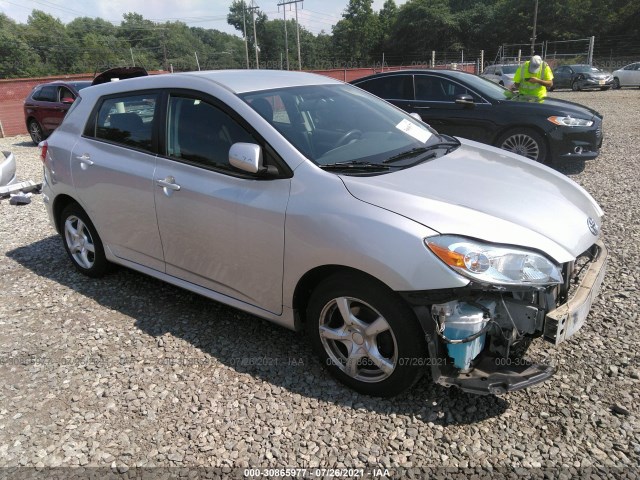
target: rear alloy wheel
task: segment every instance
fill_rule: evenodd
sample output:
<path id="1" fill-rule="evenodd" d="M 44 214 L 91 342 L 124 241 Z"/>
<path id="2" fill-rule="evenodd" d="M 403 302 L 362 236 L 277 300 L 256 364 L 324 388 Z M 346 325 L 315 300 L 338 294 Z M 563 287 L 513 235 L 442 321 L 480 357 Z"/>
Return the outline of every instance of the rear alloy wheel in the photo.
<path id="1" fill-rule="evenodd" d="M 364 394 L 387 397 L 396 395 L 409 388 L 419 379 L 426 365 L 424 335 L 412 310 L 398 296 L 383 285 L 360 275 L 341 275 L 328 278 L 319 285 L 312 295 L 307 311 L 306 325 L 309 338 L 324 367 L 338 380 L 357 391 Z"/>
<path id="2" fill-rule="evenodd" d="M 80 272 L 90 277 L 101 277 L 106 273 L 110 265 L 106 258 L 101 240 L 89 218 L 79 205 L 74 203 L 66 207 L 60 216 L 59 223 L 62 229 L 65 248 L 76 269 Z"/>
<path id="3" fill-rule="evenodd" d="M 613 80 L 613 89 L 620 89 L 621 87 L 619 80 L 616 76 Z"/>
<path id="4" fill-rule="evenodd" d="M 37 145 L 45 138 L 44 135 L 43 130 L 39 123 L 35 120 L 30 120 L 28 127 L 29 133 L 34 144 Z"/>
<path id="5" fill-rule="evenodd" d="M 541 163 L 546 163 L 547 159 L 547 151 L 545 142 L 542 136 L 532 129 L 523 128 L 508 131 L 499 138 L 495 145 L 500 148 L 512 152 Z"/>

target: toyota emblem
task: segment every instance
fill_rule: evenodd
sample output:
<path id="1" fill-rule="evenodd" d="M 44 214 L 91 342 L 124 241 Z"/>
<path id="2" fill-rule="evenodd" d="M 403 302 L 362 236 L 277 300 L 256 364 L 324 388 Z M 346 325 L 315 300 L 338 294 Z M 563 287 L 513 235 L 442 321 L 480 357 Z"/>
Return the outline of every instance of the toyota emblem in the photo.
<path id="1" fill-rule="evenodd" d="M 597 236 L 599 231 L 599 227 L 598 226 L 593 218 L 589 217 L 587 220 L 587 224 L 590 231 L 594 236 Z"/>

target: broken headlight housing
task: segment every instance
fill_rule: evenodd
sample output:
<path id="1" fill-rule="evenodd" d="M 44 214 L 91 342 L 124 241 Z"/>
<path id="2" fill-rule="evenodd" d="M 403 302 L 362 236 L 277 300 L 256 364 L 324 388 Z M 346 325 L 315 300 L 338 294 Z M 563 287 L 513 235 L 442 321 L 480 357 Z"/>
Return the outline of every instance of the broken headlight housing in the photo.
<path id="1" fill-rule="evenodd" d="M 537 286 L 545 286 L 563 283 L 561 267 L 557 265 L 539 253 L 514 247 L 499 246 L 461 237 L 450 235 L 428 237 L 424 240 L 427 247 L 441 260 L 455 271 L 473 280 L 486 284 L 498 285 Z"/>

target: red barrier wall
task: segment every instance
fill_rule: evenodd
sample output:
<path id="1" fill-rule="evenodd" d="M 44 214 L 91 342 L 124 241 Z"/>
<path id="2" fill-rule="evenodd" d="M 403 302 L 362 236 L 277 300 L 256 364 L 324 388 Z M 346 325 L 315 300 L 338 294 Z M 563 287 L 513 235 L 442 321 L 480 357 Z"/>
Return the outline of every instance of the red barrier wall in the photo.
<path id="1" fill-rule="evenodd" d="M 58 80 L 91 80 L 94 76 L 90 74 L 84 75 L 75 75 L 21 79 L 6 79 L 0 80 L 0 118 L 5 136 L 11 136 L 27 133 L 27 129 L 25 124 L 23 107 L 24 101 L 35 85 Z"/>

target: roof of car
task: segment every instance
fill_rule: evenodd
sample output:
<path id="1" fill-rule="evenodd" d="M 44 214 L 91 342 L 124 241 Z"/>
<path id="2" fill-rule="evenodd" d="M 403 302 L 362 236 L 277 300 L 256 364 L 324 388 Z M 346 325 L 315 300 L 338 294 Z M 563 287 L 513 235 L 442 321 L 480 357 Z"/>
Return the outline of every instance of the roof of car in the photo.
<path id="1" fill-rule="evenodd" d="M 102 94 L 106 91 L 121 91 L 127 88 L 137 89 L 148 88 L 190 88 L 195 78 L 214 82 L 236 94 L 296 86 L 338 84 L 344 83 L 323 75 L 294 71 L 264 70 L 216 70 L 214 71 L 202 71 L 160 74 L 115 81 L 92 86 L 91 90 Z"/>
<path id="2" fill-rule="evenodd" d="M 206 71 L 182 73 L 178 75 L 200 76 L 214 81 L 223 85 L 236 93 L 243 93 L 251 91 L 264 90 L 293 86 L 331 84 L 338 84 L 342 82 L 323 75 L 293 71 L 271 70 L 218 70 L 214 71 Z"/>
<path id="3" fill-rule="evenodd" d="M 401 70 L 396 70 L 379 73 L 356 79 L 350 82 L 351 83 L 356 84 L 364 80 L 389 76 L 404 74 L 442 74 L 456 76 L 460 77 L 468 75 L 475 76 L 474 74 L 467 72 L 458 70 L 446 69 L 403 69 Z"/>

